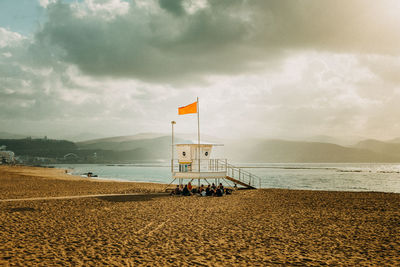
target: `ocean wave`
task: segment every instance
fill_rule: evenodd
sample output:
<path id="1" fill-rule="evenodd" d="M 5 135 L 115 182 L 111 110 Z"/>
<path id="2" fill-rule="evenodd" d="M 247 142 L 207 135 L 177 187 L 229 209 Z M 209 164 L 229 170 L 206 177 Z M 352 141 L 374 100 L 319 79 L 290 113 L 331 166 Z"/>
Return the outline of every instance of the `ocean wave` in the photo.
<path id="1" fill-rule="evenodd" d="M 393 173 L 399 174 L 400 172 L 400 170 L 372 170 L 368 169 L 362 170 L 358 169 L 354 170 L 338 169 L 337 172 L 354 173 L 378 173 L 391 174 L 395 174 Z"/>
<path id="2" fill-rule="evenodd" d="M 264 169 L 262 168 L 269 169 L 286 169 L 303 170 L 301 169 L 308 170 L 336 170 L 339 168 L 335 167 L 297 167 L 279 166 L 235 166 L 238 168 L 247 169 Z"/>

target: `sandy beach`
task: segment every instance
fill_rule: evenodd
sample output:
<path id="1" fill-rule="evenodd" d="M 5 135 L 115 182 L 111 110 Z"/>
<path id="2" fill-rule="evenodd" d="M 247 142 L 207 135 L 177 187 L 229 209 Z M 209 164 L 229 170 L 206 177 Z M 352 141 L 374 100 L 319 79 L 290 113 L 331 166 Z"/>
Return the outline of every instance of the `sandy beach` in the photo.
<path id="1" fill-rule="evenodd" d="M 93 194 L 128 193 L 144 193 L 159 192 L 163 190 L 167 185 L 150 183 L 114 182 L 103 180 L 70 175 L 65 173 L 65 170 L 52 168 L 28 167 L 24 166 L 0 166 L 0 179 L 1 183 L 0 190 L 0 199 L 20 198 L 60 196 L 83 195 Z"/>
<path id="2" fill-rule="evenodd" d="M 87 266 L 108 265 L 160 265 L 212 265 L 216 266 L 249 265 L 263 266 L 276 265 L 400 265 L 400 194 L 308 191 L 271 189 L 238 191 L 231 195 L 220 197 L 180 197 L 158 194 L 165 185 L 138 183 L 98 181 L 67 175 L 62 170 L 30 167 L 8 167 L 0 166 L 0 200 L 31 197 L 123 193 L 145 193 L 140 195 L 69 199 L 5 202 L 0 202 L 0 265 L 83 265 Z"/>

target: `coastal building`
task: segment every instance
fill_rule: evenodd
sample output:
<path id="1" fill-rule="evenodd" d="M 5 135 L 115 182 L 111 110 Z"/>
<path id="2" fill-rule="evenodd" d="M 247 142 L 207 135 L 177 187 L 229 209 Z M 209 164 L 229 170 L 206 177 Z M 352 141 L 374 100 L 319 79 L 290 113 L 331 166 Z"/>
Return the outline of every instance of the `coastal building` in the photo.
<path id="1" fill-rule="evenodd" d="M 15 156 L 14 152 L 10 151 L 2 150 L 0 152 L 0 164 L 14 164 L 15 162 Z"/>

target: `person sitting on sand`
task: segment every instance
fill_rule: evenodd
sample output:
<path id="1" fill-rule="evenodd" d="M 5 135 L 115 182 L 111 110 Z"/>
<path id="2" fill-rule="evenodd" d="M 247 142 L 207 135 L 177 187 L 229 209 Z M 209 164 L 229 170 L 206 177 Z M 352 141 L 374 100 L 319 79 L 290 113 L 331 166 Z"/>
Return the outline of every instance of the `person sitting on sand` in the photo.
<path id="1" fill-rule="evenodd" d="M 192 186 L 190 181 L 187 185 L 189 191 L 192 192 L 193 187 Z"/>
<path id="2" fill-rule="evenodd" d="M 197 193 L 201 196 L 205 196 L 206 194 L 206 190 L 203 184 L 202 183 L 198 189 L 198 192 Z"/>
<path id="3" fill-rule="evenodd" d="M 232 193 L 232 189 L 228 188 L 225 189 L 225 194 L 227 195 L 231 195 Z"/>
<path id="4" fill-rule="evenodd" d="M 175 190 L 171 192 L 171 195 L 180 195 L 181 193 L 181 191 L 179 185 L 177 185 L 175 189 L 173 189 Z"/>
<path id="5" fill-rule="evenodd" d="M 216 186 L 213 182 L 211 188 L 211 189 L 215 191 L 216 190 Z"/>
<path id="6" fill-rule="evenodd" d="M 218 186 L 216 190 L 215 195 L 218 197 L 222 197 L 223 195 L 223 188 L 222 190 L 220 186 Z"/>
<path id="7" fill-rule="evenodd" d="M 193 187 L 191 191 L 192 194 L 194 194 L 198 193 L 198 188 Z"/>
<path id="8" fill-rule="evenodd" d="M 222 193 L 226 192 L 224 191 L 224 187 L 221 182 L 219 185 L 219 187 L 222 191 Z"/>
<path id="9" fill-rule="evenodd" d="M 182 192 L 182 195 L 186 196 L 190 196 L 193 194 L 189 191 L 188 186 L 189 185 L 185 185 L 185 186 Z"/>
<path id="10" fill-rule="evenodd" d="M 213 192 L 212 194 L 212 190 L 209 184 L 208 186 L 205 191 L 206 191 L 206 196 L 212 196 Z"/>
<path id="11" fill-rule="evenodd" d="M 202 196 L 206 196 L 206 191 L 204 188 L 200 194 Z"/>
<path id="12" fill-rule="evenodd" d="M 201 185 L 198 189 L 198 193 L 201 194 L 202 192 L 203 190 L 204 192 L 204 186 L 202 183 Z"/>
<path id="13" fill-rule="evenodd" d="M 202 196 L 202 192 L 205 191 L 204 188 L 203 184 L 202 184 L 197 188 L 196 193 L 199 194 L 201 196 Z"/>
<path id="14" fill-rule="evenodd" d="M 217 186 L 215 186 L 214 183 L 211 187 L 212 196 L 215 196 L 217 192 Z"/>

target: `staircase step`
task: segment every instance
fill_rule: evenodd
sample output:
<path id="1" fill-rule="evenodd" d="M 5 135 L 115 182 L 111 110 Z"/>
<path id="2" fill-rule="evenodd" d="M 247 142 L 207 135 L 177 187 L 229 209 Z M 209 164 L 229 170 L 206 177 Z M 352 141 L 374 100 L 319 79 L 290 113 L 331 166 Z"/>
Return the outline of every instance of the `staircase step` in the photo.
<path id="1" fill-rule="evenodd" d="M 250 189 L 256 189 L 255 187 L 245 183 L 241 181 L 236 179 L 229 176 L 226 176 L 226 180 L 227 179 L 235 183 L 243 186 Z"/>

